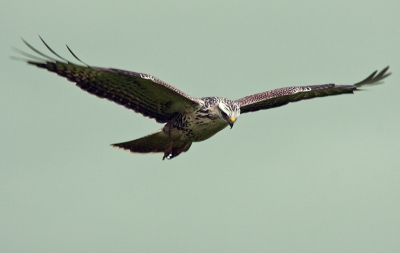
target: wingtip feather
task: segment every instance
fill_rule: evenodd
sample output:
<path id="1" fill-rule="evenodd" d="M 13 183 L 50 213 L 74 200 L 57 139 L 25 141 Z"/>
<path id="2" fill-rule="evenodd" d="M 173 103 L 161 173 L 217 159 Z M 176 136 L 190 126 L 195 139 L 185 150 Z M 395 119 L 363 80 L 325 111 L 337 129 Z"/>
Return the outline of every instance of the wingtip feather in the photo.
<path id="1" fill-rule="evenodd" d="M 391 72 L 387 73 L 386 73 L 388 70 L 390 66 L 387 66 L 379 72 L 378 71 L 378 70 L 375 71 L 366 78 L 363 80 L 359 82 L 354 84 L 354 86 L 359 87 L 363 86 L 364 85 L 372 85 L 382 83 L 379 81 L 381 81 L 392 74 Z"/>

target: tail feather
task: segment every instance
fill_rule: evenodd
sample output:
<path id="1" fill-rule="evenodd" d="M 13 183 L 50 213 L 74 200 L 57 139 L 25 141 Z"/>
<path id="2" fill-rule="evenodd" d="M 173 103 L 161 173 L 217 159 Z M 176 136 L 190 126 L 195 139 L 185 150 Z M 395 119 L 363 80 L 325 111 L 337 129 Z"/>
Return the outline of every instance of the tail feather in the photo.
<path id="1" fill-rule="evenodd" d="M 177 156 L 183 152 L 185 152 L 191 147 L 191 142 L 187 143 L 177 143 L 171 140 L 168 135 L 161 130 L 154 133 L 135 140 L 130 141 L 121 143 L 111 144 L 112 146 L 124 149 L 136 153 L 155 153 L 159 152 L 164 153 L 163 160 L 166 158 L 171 159 Z"/>
<path id="2" fill-rule="evenodd" d="M 138 139 L 126 142 L 120 143 L 112 144 L 112 146 L 130 150 L 131 152 L 142 153 L 162 152 L 170 146 L 171 142 L 170 138 L 161 130 L 157 132 L 143 137 Z"/>

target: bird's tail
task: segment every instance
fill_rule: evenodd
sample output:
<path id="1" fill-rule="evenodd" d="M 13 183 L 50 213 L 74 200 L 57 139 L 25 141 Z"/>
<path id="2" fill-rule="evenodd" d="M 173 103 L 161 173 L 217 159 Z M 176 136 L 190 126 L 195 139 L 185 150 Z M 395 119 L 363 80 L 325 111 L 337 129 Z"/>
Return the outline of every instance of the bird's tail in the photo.
<path id="1" fill-rule="evenodd" d="M 136 153 L 155 153 L 160 152 L 164 153 L 163 160 L 166 158 L 171 159 L 177 156 L 181 153 L 186 151 L 191 147 L 191 142 L 187 143 L 182 143 L 178 144 L 171 140 L 169 136 L 161 130 L 154 133 L 135 140 L 130 141 L 121 143 L 112 144 L 112 146 L 124 149 Z"/>

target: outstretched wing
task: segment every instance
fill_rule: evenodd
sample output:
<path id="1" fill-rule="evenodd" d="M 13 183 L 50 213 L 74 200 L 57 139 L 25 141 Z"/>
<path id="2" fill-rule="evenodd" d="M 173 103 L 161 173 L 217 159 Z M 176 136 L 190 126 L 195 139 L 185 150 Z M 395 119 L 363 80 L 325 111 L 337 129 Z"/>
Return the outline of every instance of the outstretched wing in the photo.
<path id="1" fill-rule="evenodd" d="M 190 111 L 201 105 L 199 99 L 193 98 L 172 86 L 150 75 L 146 74 L 110 68 L 104 68 L 79 65 L 70 62 L 57 54 L 41 39 L 47 48 L 63 61 L 59 61 L 42 53 L 23 40 L 27 46 L 45 59 L 31 55 L 17 49 L 18 52 L 28 58 L 27 63 L 43 68 L 56 73 L 68 79 L 84 90 L 101 98 L 105 98 L 142 114 L 147 117 L 154 118 L 157 122 L 164 123 L 170 120 L 179 112 Z M 77 58 L 67 46 L 68 49 L 71 53 L 78 61 L 83 62 Z"/>
<path id="2" fill-rule="evenodd" d="M 369 85 L 376 84 L 391 74 L 392 73 L 386 73 L 389 68 L 389 65 L 377 74 L 377 71 L 374 72 L 364 80 L 353 85 L 342 85 L 330 84 L 307 86 L 286 87 L 247 96 L 236 100 L 240 106 L 241 113 L 253 112 L 255 111 L 277 107 L 288 104 L 290 102 L 295 102 L 300 100 L 326 96 L 337 95 L 347 93 L 351 93 L 358 88 L 364 85 Z"/>

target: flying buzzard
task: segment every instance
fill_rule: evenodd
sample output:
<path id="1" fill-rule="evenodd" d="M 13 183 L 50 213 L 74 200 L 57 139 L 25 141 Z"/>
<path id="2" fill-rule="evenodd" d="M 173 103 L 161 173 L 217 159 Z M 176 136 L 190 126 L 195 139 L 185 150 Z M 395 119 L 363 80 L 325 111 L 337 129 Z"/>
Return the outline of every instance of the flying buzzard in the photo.
<path id="1" fill-rule="evenodd" d="M 375 71 L 364 80 L 352 85 L 340 85 L 332 84 L 286 87 L 251 95 L 235 100 L 218 97 L 193 98 L 174 87 L 148 74 L 134 72 L 110 68 L 93 67 L 84 63 L 67 47 L 70 52 L 82 65 L 72 63 L 57 54 L 40 38 L 49 51 L 59 58 L 59 60 L 48 56 L 42 53 L 23 40 L 28 47 L 45 59 L 14 49 L 19 53 L 28 58 L 27 63 L 43 68 L 62 76 L 73 82 L 82 89 L 101 98 L 105 98 L 150 118 L 154 118 L 158 123 L 165 123 L 163 128 L 154 133 L 132 141 L 114 144 L 111 145 L 137 153 L 147 153 L 158 152 L 163 153 L 163 158 L 171 159 L 184 152 L 188 151 L 192 143 L 206 140 L 229 125 L 232 127 L 240 114 L 278 107 L 293 102 L 305 99 L 349 93 L 364 85 L 376 84 L 392 73 L 387 73 L 388 67 L 379 72 Z"/>

